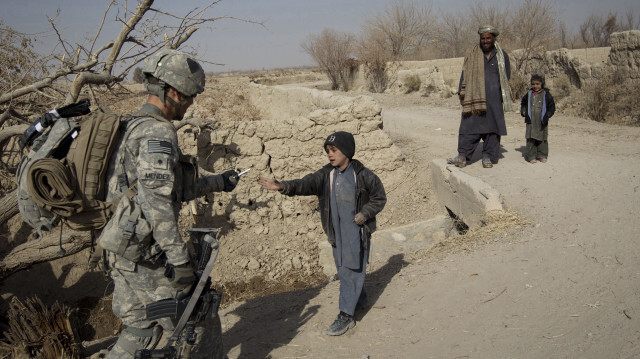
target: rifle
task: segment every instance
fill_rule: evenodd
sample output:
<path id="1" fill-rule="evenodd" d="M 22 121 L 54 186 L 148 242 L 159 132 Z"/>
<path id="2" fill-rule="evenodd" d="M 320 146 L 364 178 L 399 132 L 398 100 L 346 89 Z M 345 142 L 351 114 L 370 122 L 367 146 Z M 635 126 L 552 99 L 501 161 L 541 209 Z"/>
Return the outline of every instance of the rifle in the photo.
<path id="1" fill-rule="evenodd" d="M 197 323 L 216 315 L 221 301 L 222 294 L 211 288 L 211 281 L 210 274 L 219 251 L 219 243 L 217 239 L 220 232 L 217 228 L 195 228 L 188 231 L 192 236 L 192 241 L 198 263 L 195 273 L 199 279 L 192 291 L 190 296 L 180 299 L 167 299 L 146 305 L 146 314 L 148 321 L 167 317 L 180 318 L 164 348 L 160 349 L 141 349 L 135 351 L 135 359 L 160 358 L 172 359 L 183 358 L 189 358 L 192 348 L 195 343 L 197 335 L 195 329 Z"/>
<path id="2" fill-rule="evenodd" d="M 67 118 L 85 115 L 91 112 L 90 109 L 90 101 L 87 99 L 83 99 L 76 103 L 73 103 L 53 110 L 37 118 L 18 139 L 20 150 L 22 150 L 26 147 L 32 145 L 33 141 L 58 119 L 63 118 Z"/>

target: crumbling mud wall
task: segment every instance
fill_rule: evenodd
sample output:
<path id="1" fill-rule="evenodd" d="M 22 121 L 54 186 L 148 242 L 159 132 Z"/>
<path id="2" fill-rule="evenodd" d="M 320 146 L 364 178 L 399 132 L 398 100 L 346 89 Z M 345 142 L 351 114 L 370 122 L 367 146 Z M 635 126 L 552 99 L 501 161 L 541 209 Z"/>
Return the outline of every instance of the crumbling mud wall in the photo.
<path id="1" fill-rule="evenodd" d="M 589 62 L 582 56 L 577 55 L 576 52 L 581 54 L 582 52 L 575 50 L 570 50 L 563 48 L 558 50 L 542 52 L 532 54 L 531 58 L 521 65 L 520 72 L 527 81 L 531 74 L 537 73 L 545 75 L 545 79 L 547 83 L 547 87 L 554 87 L 554 81 L 564 76 L 568 77 L 571 85 L 579 89 L 592 82 L 602 78 L 607 72 L 609 67 L 608 63 L 601 61 Z M 600 55 L 608 53 L 609 48 L 598 48 L 593 51 L 600 50 Z M 522 52 L 522 50 L 516 50 L 513 55 L 517 58 Z M 512 71 L 516 70 L 514 64 L 512 64 Z M 603 56 L 598 57 L 591 57 L 599 59 Z"/>
<path id="2" fill-rule="evenodd" d="M 534 71 L 547 74 L 551 83 L 561 75 L 566 75 L 574 87 L 581 88 L 585 83 L 602 76 L 607 67 L 610 50 L 609 46 L 600 48 L 578 49 L 562 49 L 534 54 L 532 59 L 523 65 L 522 72 L 529 75 Z M 421 61 L 405 61 L 389 63 L 389 85 L 386 92 L 397 94 L 407 92 L 407 81 L 412 81 L 411 77 L 418 76 L 421 82 L 419 91 L 424 95 L 436 93 L 442 96 L 449 96 L 456 93 L 462 69 L 464 57 L 440 59 Z M 632 34 L 622 35 L 630 32 L 612 34 L 611 42 L 611 51 L 615 51 L 614 46 L 621 53 L 616 55 L 620 62 L 633 62 L 629 57 L 629 50 L 637 45 L 637 38 Z M 354 88 L 361 89 L 366 88 L 366 80 L 363 75 L 365 70 L 361 66 L 355 77 Z M 512 71 L 514 71 L 516 59 L 522 57 L 523 50 L 508 51 L 512 64 Z"/>
<path id="3" fill-rule="evenodd" d="M 214 272 L 214 279 L 220 282 L 245 280 L 259 275 L 269 280 L 276 280 L 293 272 L 308 274 L 320 272 L 333 265 L 330 261 L 330 247 L 322 230 L 316 197 L 288 197 L 276 192 L 262 190 L 255 180 L 260 176 L 288 179 L 299 178 L 318 169 L 328 162 L 322 146 L 328 134 L 341 130 L 353 132 L 356 143 L 355 157 L 378 174 L 386 186 L 392 186 L 402 178 L 403 156 L 384 131 L 380 105 L 369 96 L 348 97 L 308 88 L 272 87 L 250 84 L 235 94 L 246 99 L 260 115 L 258 120 L 228 121 L 219 118 L 215 129 L 197 132 L 191 127 L 180 131 L 181 146 L 187 152 L 197 153 L 202 167 L 217 173 L 234 168 L 242 170 L 251 168 L 233 192 L 209 195 L 183 208 L 181 219 L 184 228 L 195 226 L 223 226 L 225 230 L 219 259 L 221 263 Z"/>
<path id="4" fill-rule="evenodd" d="M 610 40 L 611 50 L 609 56 L 609 63 L 617 69 L 622 75 L 635 81 L 640 81 L 640 30 L 632 30 L 623 32 L 615 33 L 610 36 Z"/>

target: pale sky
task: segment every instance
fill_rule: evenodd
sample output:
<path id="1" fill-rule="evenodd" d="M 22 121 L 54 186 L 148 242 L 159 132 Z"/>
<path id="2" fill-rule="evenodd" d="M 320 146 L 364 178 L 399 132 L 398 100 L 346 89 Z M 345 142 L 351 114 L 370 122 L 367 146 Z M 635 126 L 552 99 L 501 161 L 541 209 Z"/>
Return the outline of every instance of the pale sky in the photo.
<path id="1" fill-rule="evenodd" d="M 257 70 L 299 66 L 314 65 L 312 59 L 301 49 L 300 44 L 311 34 L 316 34 L 326 28 L 358 34 L 365 19 L 381 13 L 391 0 L 224 0 L 209 11 L 209 17 L 225 15 L 264 22 L 266 29 L 257 25 L 228 20 L 216 21 L 211 27 L 198 30 L 188 43 L 198 49 L 199 57 L 225 66 L 204 65 L 206 71 Z M 56 42 L 45 16 L 55 17 L 57 8 L 61 10 L 57 23 L 66 38 L 81 42 L 82 38 L 94 36 L 108 0 L 3 0 L 0 21 L 21 32 L 32 34 L 48 31 L 46 35 L 38 35 L 38 46 L 46 47 Z M 570 32 L 575 32 L 588 16 L 595 12 L 605 15 L 611 11 L 622 15 L 631 9 L 639 16 L 640 4 L 637 0 L 555 0 L 555 6 Z M 184 16 L 187 11 L 210 2 L 205 0 L 157 0 L 152 7 Z M 474 2 L 453 0 L 431 0 L 423 3 L 432 5 L 432 12 L 437 14 L 442 10 L 455 13 Z M 494 0 L 484 0 L 484 4 L 496 3 L 517 5 L 520 1 Z M 120 24 L 111 21 L 105 30 L 114 33 L 119 30 Z M 135 0 L 128 0 L 129 6 L 135 5 Z M 118 0 L 123 4 L 127 0 Z"/>

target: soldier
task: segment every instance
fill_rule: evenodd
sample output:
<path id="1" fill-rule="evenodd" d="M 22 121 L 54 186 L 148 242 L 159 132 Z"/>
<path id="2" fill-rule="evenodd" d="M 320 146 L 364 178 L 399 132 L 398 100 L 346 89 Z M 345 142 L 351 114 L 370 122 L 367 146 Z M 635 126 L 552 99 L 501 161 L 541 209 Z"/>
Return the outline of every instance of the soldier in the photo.
<path id="1" fill-rule="evenodd" d="M 187 54 L 174 50 L 163 49 L 148 59 L 143 70 L 148 100 L 127 123 L 119 144 L 112 157 L 107 175 L 108 186 L 107 201 L 124 193 L 128 200 L 120 200 L 115 212 L 122 211 L 122 206 L 128 206 L 128 216 L 113 216 L 97 242 L 117 241 L 124 250 L 118 254 L 107 251 L 107 258 L 114 284 L 112 309 L 125 326 L 107 358 L 134 358 L 135 350 L 160 348 L 163 343 L 159 340 L 168 338 L 175 325 L 168 317 L 153 322 L 146 319 L 145 305 L 164 299 L 185 297 L 195 282 L 196 278 L 186 245 L 179 232 L 177 220 L 181 203 L 214 191 L 232 191 L 240 177 L 232 170 L 219 174 L 196 179 L 196 163 L 182 154 L 178 146 L 177 133 L 170 120 L 180 120 L 193 102 L 196 95 L 205 91 L 205 74 L 201 66 Z M 222 356 L 220 320 L 216 317 L 215 322 L 211 321 L 197 328 L 197 341 L 192 354 L 194 358 L 216 358 Z M 119 229 L 117 236 L 111 228 Z"/>

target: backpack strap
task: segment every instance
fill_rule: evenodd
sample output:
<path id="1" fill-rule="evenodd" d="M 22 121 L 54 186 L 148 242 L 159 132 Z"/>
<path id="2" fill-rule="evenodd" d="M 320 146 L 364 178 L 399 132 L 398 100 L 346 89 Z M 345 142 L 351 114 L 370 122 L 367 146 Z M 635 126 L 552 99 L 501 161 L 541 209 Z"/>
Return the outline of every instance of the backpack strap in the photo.
<path id="1" fill-rule="evenodd" d="M 148 121 L 157 120 L 168 121 L 158 116 L 159 118 L 150 114 L 143 114 L 143 115 L 134 117 L 130 115 L 121 125 L 125 130 L 121 142 L 123 145 L 136 127 Z M 123 189 L 130 187 L 129 181 L 127 177 L 126 170 L 124 165 L 126 160 L 127 150 L 119 152 L 119 158 L 116 159 L 116 165 L 117 167 L 113 173 L 117 173 L 118 183 L 118 189 L 121 193 L 118 197 L 122 195 L 123 192 L 127 192 Z M 114 209 L 116 206 L 112 206 Z"/>

